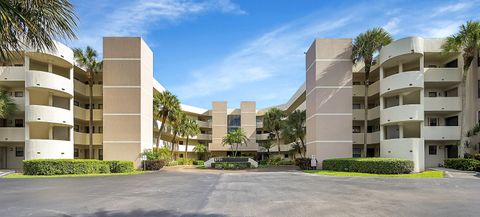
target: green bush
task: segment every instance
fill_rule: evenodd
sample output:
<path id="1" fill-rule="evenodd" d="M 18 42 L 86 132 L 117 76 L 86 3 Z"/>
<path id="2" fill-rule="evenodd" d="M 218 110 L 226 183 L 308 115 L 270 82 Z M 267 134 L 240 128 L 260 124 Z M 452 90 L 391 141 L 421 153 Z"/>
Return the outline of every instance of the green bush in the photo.
<path id="1" fill-rule="evenodd" d="M 183 158 L 177 160 L 178 165 L 193 165 L 193 161 L 192 159 L 188 159 L 187 157 L 187 159 Z"/>
<path id="2" fill-rule="evenodd" d="M 135 169 L 132 161 L 118 160 L 111 160 L 107 161 L 103 161 L 109 165 L 110 171 L 112 173 L 126 173 L 134 171 Z"/>
<path id="3" fill-rule="evenodd" d="M 261 160 L 257 163 L 260 165 L 267 165 L 268 164 L 268 160 Z"/>
<path id="4" fill-rule="evenodd" d="M 316 169 L 311 167 L 311 158 L 296 158 L 295 161 L 295 165 L 299 167 L 303 170 L 312 169 Z"/>
<path id="5" fill-rule="evenodd" d="M 110 173 L 121 173 L 130 172 L 134 170 L 133 162 L 129 161 L 112 161 L 92 160 L 70 159 L 37 159 L 35 160 L 27 160 L 23 161 L 23 170 L 25 175 L 55 175 L 78 174 L 87 174 Z"/>
<path id="6" fill-rule="evenodd" d="M 340 158 L 336 159 L 329 159 L 323 161 L 323 169 L 328 170 L 338 171 L 357 172 L 363 173 L 386 174 L 401 174 L 410 173 L 413 171 L 414 165 L 413 161 L 401 159 L 389 158 Z"/>
<path id="7" fill-rule="evenodd" d="M 460 170 L 469 171 L 473 171 L 478 170 L 479 167 L 480 169 L 480 161 L 478 160 L 473 159 L 457 158 L 449 158 L 451 159 L 446 159 L 444 165 L 447 168 L 455 169 Z"/>
<path id="8" fill-rule="evenodd" d="M 193 165 L 204 165 L 204 161 L 202 160 L 194 160 L 193 163 Z"/>
<path id="9" fill-rule="evenodd" d="M 277 163 L 277 165 L 294 165 L 294 161 L 286 159 L 287 160 L 282 160 Z"/>
<path id="10" fill-rule="evenodd" d="M 166 163 L 166 166 L 175 166 L 179 165 L 177 161 L 170 161 Z"/>
<path id="11" fill-rule="evenodd" d="M 283 159 L 277 156 L 274 157 L 272 157 L 267 160 L 267 164 L 270 165 L 278 165 L 278 163 Z"/>
<path id="12" fill-rule="evenodd" d="M 146 170 L 159 170 L 165 166 L 165 161 L 163 160 L 144 160 L 143 162 Z"/>
<path id="13" fill-rule="evenodd" d="M 480 153 L 475 153 L 477 154 L 473 154 L 473 158 L 480 161 Z"/>
<path id="14" fill-rule="evenodd" d="M 217 169 L 224 169 L 228 170 L 235 169 L 246 169 L 251 167 L 251 166 L 250 162 L 224 162 L 220 163 L 212 163 L 211 166 L 212 168 Z"/>

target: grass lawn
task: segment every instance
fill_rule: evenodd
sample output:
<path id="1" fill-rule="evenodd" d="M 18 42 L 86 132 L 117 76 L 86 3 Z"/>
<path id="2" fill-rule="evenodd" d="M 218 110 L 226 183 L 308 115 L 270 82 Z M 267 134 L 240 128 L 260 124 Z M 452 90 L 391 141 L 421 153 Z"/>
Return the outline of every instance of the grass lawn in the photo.
<path id="1" fill-rule="evenodd" d="M 304 172 L 314 174 L 324 175 L 335 176 L 353 176 L 374 177 L 379 177 L 400 178 L 443 178 L 444 176 L 444 172 L 442 171 L 433 171 L 433 170 L 421 172 L 422 173 L 402 174 L 374 174 L 368 173 L 348 172 L 330 171 L 326 170 L 304 170 Z"/>
<path id="2" fill-rule="evenodd" d="M 2 178 L 54 178 L 73 177 L 87 177 L 106 176 L 116 176 L 131 175 L 142 174 L 146 172 L 144 171 L 133 171 L 135 172 L 123 173 L 118 173 L 98 174 L 79 174 L 59 175 L 25 175 L 21 173 L 14 173 L 1 177 Z"/>

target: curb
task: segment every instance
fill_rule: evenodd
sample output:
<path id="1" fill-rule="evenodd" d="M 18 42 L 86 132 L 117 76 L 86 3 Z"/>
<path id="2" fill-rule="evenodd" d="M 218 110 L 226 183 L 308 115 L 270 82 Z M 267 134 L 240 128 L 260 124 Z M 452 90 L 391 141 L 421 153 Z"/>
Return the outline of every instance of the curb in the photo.
<path id="1" fill-rule="evenodd" d="M 1 172 L 0 177 L 5 176 L 16 172 L 14 171 L 8 171 L 3 173 L 2 174 Z"/>

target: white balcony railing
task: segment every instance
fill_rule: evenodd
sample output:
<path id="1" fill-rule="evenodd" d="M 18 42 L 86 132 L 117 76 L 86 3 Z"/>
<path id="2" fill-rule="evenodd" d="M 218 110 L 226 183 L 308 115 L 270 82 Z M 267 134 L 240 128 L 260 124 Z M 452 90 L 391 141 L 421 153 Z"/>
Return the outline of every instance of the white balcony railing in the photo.
<path id="1" fill-rule="evenodd" d="M 385 78 L 380 84 L 380 94 L 383 95 L 387 94 L 390 95 L 397 94 L 403 91 L 409 91 L 415 89 L 420 89 L 424 87 L 424 80 L 423 73 L 416 71 L 411 71 L 407 72 L 403 72 L 395 74 Z"/>
<path id="2" fill-rule="evenodd" d="M 25 81 L 25 67 L 23 66 L 0 66 L 0 81 Z"/>
<path id="3" fill-rule="evenodd" d="M 380 125 L 389 124 L 400 122 L 415 121 L 423 121 L 424 119 L 424 112 L 423 107 L 422 105 L 414 104 L 410 104 L 408 105 L 404 105 L 396 106 L 381 110 L 380 113 Z"/>
<path id="4" fill-rule="evenodd" d="M 56 107 L 40 105 L 30 105 L 25 108 L 28 110 L 26 117 L 26 122 L 42 122 L 59 124 L 64 125 L 73 126 L 73 112 L 69 110 Z"/>
<path id="5" fill-rule="evenodd" d="M 461 82 L 461 69 L 459 68 L 426 68 L 424 69 L 425 73 L 424 78 L 425 82 Z"/>
<path id="6" fill-rule="evenodd" d="M 460 97 L 425 97 L 424 100 L 424 110 L 427 111 L 461 111 L 461 102 Z"/>
<path id="7" fill-rule="evenodd" d="M 44 88 L 55 91 L 61 93 L 67 94 L 69 96 L 73 96 L 73 84 L 70 79 L 64 77 L 53 73 L 45 72 L 41 71 L 29 70 L 27 74 L 25 85 L 26 88 Z"/>
<path id="8" fill-rule="evenodd" d="M 11 142 L 21 142 L 25 141 L 25 128 L 23 127 L 0 127 L 0 141 Z"/>
<path id="9" fill-rule="evenodd" d="M 461 136 L 460 130 L 460 126 L 424 126 L 423 131 L 423 136 L 425 140 L 460 140 Z"/>

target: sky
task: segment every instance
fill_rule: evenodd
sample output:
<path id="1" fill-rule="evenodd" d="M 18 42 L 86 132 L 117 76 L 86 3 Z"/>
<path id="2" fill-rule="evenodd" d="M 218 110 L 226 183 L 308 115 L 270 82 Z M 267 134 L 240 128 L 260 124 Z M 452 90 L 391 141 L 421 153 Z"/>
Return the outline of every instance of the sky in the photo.
<path id="1" fill-rule="evenodd" d="M 177 96 L 183 104 L 209 109 L 212 101 L 228 101 L 231 108 L 239 107 L 240 101 L 257 101 L 257 108 L 264 108 L 285 103 L 305 81 L 305 53 L 315 38 L 353 38 L 360 33 L 374 27 L 382 27 L 389 31 L 395 39 L 411 36 L 432 37 L 446 37 L 456 32 L 459 26 L 469 20 L 480 20 L 480 0 L 453 1 L 429 0 L 402 1 L 388 0 L 383 1 L 271 0 L 99 0 L 94 1 L 72 0 L 78 17 L 77 40 L 64 42 L 69 46 L 83 48 L 90 45 L 102 55 L 102 36 L 141 36 L 154 52 L 154 77 L 165 87 Z"/>

